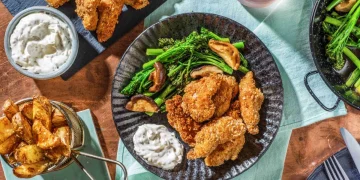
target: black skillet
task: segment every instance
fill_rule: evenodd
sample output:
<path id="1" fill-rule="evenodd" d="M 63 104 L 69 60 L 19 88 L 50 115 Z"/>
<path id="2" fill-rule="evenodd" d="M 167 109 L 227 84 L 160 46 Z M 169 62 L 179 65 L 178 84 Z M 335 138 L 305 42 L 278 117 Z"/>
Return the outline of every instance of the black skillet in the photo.
<path id="1" fill-rule="evenodd" d="M 313 71 L 308 73 L 305 77 L 305 83 L 306 87 L 310 93 L 319 105 L 324 109 L 328 111 L 332 111 L 336 109 L 341 99 L 342 100 L 356 109 L 360 110 L 360 102 L 354 102 L 349 99 L 345 95 L 334 88 L 335 85 L 340 85 L 345 83 L 346 79 L 349 75 L 356 67 L 347 59 L 345 66 L 342 70 L 338 71 L 334 70 L 329 62 L 327 57 L 325 53 L 325 48 L 328 42 L 326 38 L 325 34 L 322 28 L 322 23 L 325 18 L 327 13 L 325 7 L 333 0 L 317 0 L 312 13 L 310 24 L 310 31 L 309 35 L 310 45 L 312 56 L 317 69 L 317 71 Z M 338 96 L 338 99 L 333 107 L 326 107 L 317 97 L 313 92 L 310 87 L 308 83 L 308 77 L 313 75 L 319 73 L 322 78 L 330 89 Z M 355 52 L 359 56 L 360 55 Z"/>

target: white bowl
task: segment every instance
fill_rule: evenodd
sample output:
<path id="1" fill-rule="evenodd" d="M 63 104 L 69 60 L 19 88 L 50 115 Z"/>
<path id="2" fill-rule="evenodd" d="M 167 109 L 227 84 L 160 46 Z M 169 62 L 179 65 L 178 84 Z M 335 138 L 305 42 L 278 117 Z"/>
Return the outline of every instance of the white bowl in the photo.
<path id="1" fill-rule="evenodd" d="M 4 44 L 5 51 L 9 62 L 17 71 L 29 77 L 42 80 L 49 79 L 57 77 L 61 75 L 69 69 L 74 62 L 77 56 L 79 46 L 78 35 L 76 30 L 73 24 L 69 18 L 64 14 L 58 10 L 49 7 L 41 6 L 33 6 L 35 7 L 28 8 L 20 12 L 12 19 L 8 25 L 5 33 Z M 71 53 L 68 60 L 55 71 L 48 73 L 40 74 L 34 73 L 24 69 L 13 60 L 11 56 L 10 37 L 19 21 L 24 17 L 30 14 L 39 12 L 46 13 L 58 18 L 66 24 L 68 25 L 72 34 L 72 38 L 71 42 L 72 46 L 71 49 Z"/>

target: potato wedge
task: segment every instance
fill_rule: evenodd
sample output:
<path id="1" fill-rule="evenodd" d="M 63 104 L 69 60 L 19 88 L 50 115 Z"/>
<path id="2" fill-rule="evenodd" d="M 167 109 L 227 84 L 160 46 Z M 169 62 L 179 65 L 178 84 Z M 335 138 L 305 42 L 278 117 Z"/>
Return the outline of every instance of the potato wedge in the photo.
<path id="1" fill-rule="evenodd" d="M 54 108 L 54 110 L 52 114 L 52 120 L 51 118 L 52 124 L 55 127 L 59 127 L 67 125 L 67 122 L 64 115 L 56 108 Z"/>
<path id="2" fill-rule="evenodd" d="M 19 105 L 19 109 L 24 116 L 29 120 L 30 120 L 30 123 L 32 123 L 33 119 L 33 104 L 32 102 L 29 102 Z"/>
<path id="3" fill-rule="evenodd" d="M 64 146 L 59 146 L 53 149 L 45 150 L 45 157 L 46 157 L 52 161 L 54 163 L 56 163 L 64 157 L 64 151 L 67 149 L 64 149 Z"/>
<path id="4" fill-rule="evenodd" d="M 0 145 L 0 154 L 3 155 L 7 154 L 13 151 L 17 146 L 20 143 L 21 139 L 15 134 L 12 135 L 3 142 Z"/>
<path id="5" fill-rule="evenodd" d="M 14 175 L 20 178 L 30 178 L 40 174 L 48 167 L 49 163 L 48 161 L 42 161 L 32 164 L 25 164 L 15 167 L 13 170 Z"/>
<path id="6" fill-rule="evenodd" d="M 35 120 L 32 127 L 32 130 L 35 141 L 40 148 L 45 149 L 52 149 L 62 144 L 60 138 L 54 135 L 47 129 L 45 127 L 40 121 L 41 120 Z"/>
<path id="7" fill-rule="evenodd" d="M 0 117 L 0 143 L 4 142 L 6 139 L 15 133 L 15 131 L 11 122 L 6 116 L 2 116 L 4 117 Z"/>
<path id="8" fill-rule="evenodd" d="M 19 148 L 24 146 L 27 145 L 24 141 L 21 141 L 14 151 L 10 152 L 10 153 L 3 156 L 4 158 L 7 162 L 8 163 L 11 165 L 13 165 L 17 163 L 18 162 L 15 158 L 15 151 Z"/>
<path id="9" fill-rule="evenodd" d="M 33 98 L 33 121 L 39 120 L 47 130 L 52 131 L 51 116 L 52 110 L 52 106 L 47 98 L 43 96 L 37 96 Z"/>
<path id="10" fill-rule="evenodd" d="M 12 119 L 12 123 L 15 131 L 18 136 L 24 141 L 28 144 L 34 144 L 34 142 L 32 134 L 32 129 L 28 121 L 25 117 L 21 112 L 17 112 L 13 117 Z"/>
<path id="11" fill-rule="evenodd" d="M 19 148 L 15 150 L 15 159 L 19 162 L 23 164 L 31 164 L 36 163 L 43 160 L 45 158 L 43 150 L 36 145 L 26 145 L 24 146 Z"/>
<path id="12" fill-rule="evenodd" d="M 14 114 L 18 112 L 19 112 L 19 107 L 15 104 L 14 103 L 12 100 L 8 99 L 9 100 L 6 100 L 3 106 L 3 111 L 5 115 L 8 119 L 11 119 Z"/>
<path id="13" fill-rule="evenodd" d="M 62 155 L 67 156 L 65 157 L 70 157 L 71 150 L 70 143 L 70 134 L 71 136 L 70 128 L 67 126 L 62 126 L 64 127 L 57 128 L 54 133 L 54 135 L 55 135 L 61 139 L 62 144 L 60 148 L 62 151 Z"/>

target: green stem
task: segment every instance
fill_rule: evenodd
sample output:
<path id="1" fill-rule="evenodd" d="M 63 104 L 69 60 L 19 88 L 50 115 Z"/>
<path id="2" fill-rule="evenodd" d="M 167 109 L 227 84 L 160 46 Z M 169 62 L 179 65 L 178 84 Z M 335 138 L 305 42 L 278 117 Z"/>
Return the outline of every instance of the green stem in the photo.
<path id="1" fill-rule="evenodd" d="M 354 87 L 357 88 L 360 86 L 360 78 L 355 82 Z"/>
<path id="2" fill-rule="evenodd" d="M 242 41 L 238 42 L 231 44 L 236 47 L 238 49 L 244 49 L 245 45 L 246 44 Z"/>
<path id="3" fill-rule="evenodd" d="M 151 56 L 157 56 L 165 52 L 163 49 L 152 49 L 148 48 L 146 51 L 146 55 Z"/>
<path id="4" fill-rule="evenodd" d="M 245 67 L 244 66 L 240 66 L 238 70 L 243 73 L 245 74 L 250 71 Z"/>
<path id="5" fill-rule="evenodd" d="M 347 80 L 345 84 L 347 87 L 352 87 L 357 80 L 359 79 L 360 75 L 360 69 L 356 68 L 351 74 Z"/>
<path id="6" fill-rule="evenodd" d="M 354 53 L 346 47 L 344 47 L 343 51 L 346 56 L 355 64 L 358 69 L 360 69 L 360 61 Z"/>
<path id="7" fill-rule="evenodd" d="M 326 8 L 327 11 L 330 11 L 337 5 L 341 2 L 343 1 L 341 0 L 333 0 Z"/>
<path id="8" fill-rule="evenodd" d="M 331 24 L 335 26 L 340 26 L 343 22 L 337 19 L 333 18 L 329 16 L 327 16 L 324 21 L 325 22 Z M 359 35 L 360 33 L 360 28 L 355 26 L 352 31 L 354 33 L 356 34 L 354 35 Z"/>

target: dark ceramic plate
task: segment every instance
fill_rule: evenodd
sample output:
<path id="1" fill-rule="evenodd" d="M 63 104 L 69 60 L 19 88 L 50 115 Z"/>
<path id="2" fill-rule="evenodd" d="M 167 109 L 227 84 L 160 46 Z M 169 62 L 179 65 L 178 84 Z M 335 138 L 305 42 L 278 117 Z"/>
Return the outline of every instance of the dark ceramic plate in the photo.
<path id="1" fill-rule="evenodd" d="M 283 101 L 283 91 L 281 78 L 277 67 L 271 54 L 265 46 L 250 30 L 238 23 L 230 19 L 218 15 L 198 13 L 191 13 L 187 14 L 182 14 L 170 17 L 153 25 L 147 29 L 132 43 L 124 54 L 117 69 L 113 82 L 112 97 L 112 108 L 114 121 L 120 136 L 126 147 L 138 162 L 149 171 L 165 179 L 228 179 L 236 176 L 248 169 L 259 159 L 269 146 L 273 140 L 279 128 L 282 115 Z M 146 47 L 157 47 L 157 39 L 161 37 L 172 37 L 177 39 L 185 37 L 194 30 L 199 30 L 200 27 L 204 27 L 224 37 L 230 37 L 232 43 L 241 40 L 246 40 L 246 49 L 244 53 L 249 62 L 251 69 L 254 73 L 258 84 L 265 96 L 265 100 L 261 110 L 260 133 L 255 136 L 247 135 L 245 147 L 241 152 L 238 159 L 234 161 L 229 161 L 219 167 L 209 167 L 205 166 L 203 159 L 199 159 L 191 161 L 186 159 L 185 155 L 191 149 L 184 142 L 185 151 L 182 163 L 171 171 L 166 171 L 159 168 L 147 165 L 134 151 L 132 139 L 135 132 L 138 126 L 147 123 L 162 124 L 166 126 L 170 131 L 174 131 L 168 123 L 166 117 L 165 113 L 155 115 L 150 117 L 143 113 L 133 112 L 127 111 L 124 107 L 130 98 L 118 92 L 130 81 L 132 76 L 138 71 L 146 60 Z M 243 75 L 235 74 L 238 79 Z"/>
<path id="2" fill-rule="evenodd" d="M 356 68 L 353 63 L 346 59 L 346 56 L 344 55 L 346 61 L 345 65 L 343 69 L 339 71 L 334 70 L 325 53 L 325 48 L 328 42 L 322 28 L 322 23 L 326 17 L 327 13 L 325 9 L 328 4 L 332 2 L 332 0 L 317 0 L 313 10 L 310 25 L 310 31 L 309 35 L 310 45 L 311 50 L 313 59 L 318 71 L 322 78 L 330 89 L 342 100 L 356 109 L 360 110 L 360 102 L 353 101 L 349 98 L 344 95 L 344 93 L 339 91 L 334 88 L 335 85 L 342 85 L 353 70 Z M 354 52 L 359 58 L 360 51 Z"/>
<path id="3" fill-rule="evenodd" d="M 350 179 L 357 180 L 355 179 L 360 179 L 360 175 L 349 152 L 347 148 L 345 148 L 338 152 L 334 155 L 337 159 L 341 165 L 341 167 L 342 167 L 349 178 Z M 326 174 L 324 164 L 322 164 L 316 168 L 313 172 L 307 179 L 308 180 L 324 180 L 329 179 Z"/>

